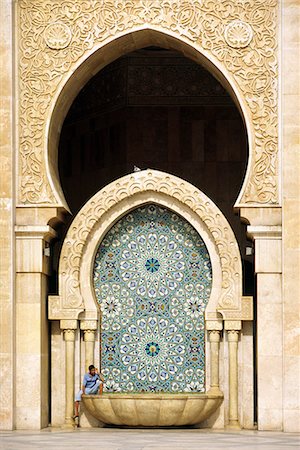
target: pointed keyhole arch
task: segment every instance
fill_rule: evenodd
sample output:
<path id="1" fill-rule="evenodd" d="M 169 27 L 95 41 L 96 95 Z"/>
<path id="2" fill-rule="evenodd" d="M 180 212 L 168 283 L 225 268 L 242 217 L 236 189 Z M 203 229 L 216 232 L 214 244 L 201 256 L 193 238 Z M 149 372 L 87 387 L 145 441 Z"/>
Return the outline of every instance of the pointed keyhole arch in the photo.
<path id="1" fill-rule="evenodd" d="M 157 30 L 148 26 L 145 28 L 126 31 L 97 45 L 87 52 L 77 63 L 74 71 L 68 73 L 62 81 L 52 102 L 50 112 L 50 118 L 46 132 L 46 167 L 49 179 L 58 204 L 68 208 L 60 182 L 58 170 L 58 145 L 63 122 L 72 103 L 79 92 L 92 77 L 108 64 L 129 52 L 153 45 L 168 49 L 175 50 L 206 68 L 222 84 L 232 97 L 244 121 L 246 127 L 249 149 L 249 154 L 246 174 L 242 188 L 239 195 L 240 200 L 246 187 L 250 169 L 253 137 L 251 122 L 245 102 L 234 79 L 216 58 L 186 37 L 167 31 Z"/>

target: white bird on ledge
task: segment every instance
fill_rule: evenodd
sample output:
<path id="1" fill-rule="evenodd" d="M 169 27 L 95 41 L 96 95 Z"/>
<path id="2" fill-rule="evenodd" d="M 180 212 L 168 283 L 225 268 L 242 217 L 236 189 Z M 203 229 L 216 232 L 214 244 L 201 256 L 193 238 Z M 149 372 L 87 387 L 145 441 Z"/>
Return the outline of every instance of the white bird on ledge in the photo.
<path id="1" fill-rule="evenodd" d="M 134 172 L 137 172 L 142 170 L 142 169 L 134 165 L 133 170 L 134 168 Z"/>

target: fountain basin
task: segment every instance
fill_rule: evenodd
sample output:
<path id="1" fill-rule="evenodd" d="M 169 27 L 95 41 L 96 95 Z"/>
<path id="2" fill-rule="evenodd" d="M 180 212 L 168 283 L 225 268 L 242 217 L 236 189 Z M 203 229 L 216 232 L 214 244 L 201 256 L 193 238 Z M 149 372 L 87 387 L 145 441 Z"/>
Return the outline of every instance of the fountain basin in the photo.
<path id="1" fill-rule="evenodd" d="M 94 417 L 105 424 L 111 425 L 137 427 L 160 427 L 179 426 L 196 425 L 207 419 L 216 411 L 223 401 L 223 395 L 221 392 L 217 393 L 211 393 L 184 393 L 176 394 L 154 393 L 105 393 L 102 395 L 83 395 L 82 400 L 86 408 L 90 413 Z"/>

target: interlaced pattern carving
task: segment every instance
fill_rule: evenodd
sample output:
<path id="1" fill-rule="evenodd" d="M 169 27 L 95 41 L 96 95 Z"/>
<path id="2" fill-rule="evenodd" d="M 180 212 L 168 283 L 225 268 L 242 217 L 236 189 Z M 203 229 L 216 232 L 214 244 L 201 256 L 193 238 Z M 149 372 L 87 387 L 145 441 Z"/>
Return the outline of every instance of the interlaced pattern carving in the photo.
<path id="1" fill-rule="evenodd" d="M 46 124 L 49 120 L 51 100 L 66 73 L 73 71 L 76 63 L 84 54 L 106 40 L 143 26 L 153 27 L 166 33 L 170 32 L 174 35 L 183 36 L 192 46 L 195 44 L 219 60 L 236 82 L 249 108 L 254 130 L 254 138 L 249 178 L 241 203 L 274 204 L 278 201 L 277 183 L 278 171 L 277 110 L 277 0 L 103 0 L 21 0 L 17 2 L 19 13 L 19 110 L 20 132 L 20 202 L 32 204 L 56 203 L 47 178 L 44 161 Z M 253 31 L 253 38 L 246 47 L 233 48 L 226 43 L 225 35 L 226 27 L 235 20 L 249 25 Z M 45 31 L 49 25 L 59 23 L 60 34 L 69 29 L 71 33 L 70 44 L 65 36 L 48 36 L 48 46 L 46 40 Z"/>
<path id="2" fill-rule="evenodd" d="M 238 246 L 231 228 L 224 216 L 209 198 L 191 184 L 176 177 L 160 172 L 147 170 L 126 176 L 110 184 L 95 195 L 79 212 L 69 230 L 63 245 L 60 259 L 59 274 L 60 297 L 62 302 L 61 308 L 74 310 L 84 308 L 83 300 L 80 291 L 80 271 L 82 255 L 87 242 L 88 237 L 93 231 L 96 224 L 101 222 L 103 215 L 125 198 L 131 199 L 135 194 L 149 191 L 163 193 L 171 198 L 175 198 L 195 212 L 205 224 L 216 245 L 220 260 L 222 275 L 222 288 L 218 308 L 223 309 L 240 309 L 242 269 Z M 56 310 L 58 305 L 54 304 Z"/>

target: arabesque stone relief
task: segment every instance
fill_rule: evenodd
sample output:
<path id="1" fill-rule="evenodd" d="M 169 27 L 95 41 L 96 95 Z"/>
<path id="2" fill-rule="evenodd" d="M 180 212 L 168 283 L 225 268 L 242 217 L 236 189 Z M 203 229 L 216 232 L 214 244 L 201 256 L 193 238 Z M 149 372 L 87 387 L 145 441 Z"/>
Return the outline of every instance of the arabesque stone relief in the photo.
<path id="1" fill-rule="evenodd" d="M 74 71 L 79 60 L 87 53 L 114 38 L 142 28 L 150 28 L 175 37 L 218 61 L 238 88 L 248 110 L 253 129 L 253 142 L 251 138 L 249 177 L 243 196 L 240 200 L 240 204 L 278 204 L 277 179 L 278 175 L 277 106 L 277 15 L 278 2 L 274 0 L 228 0 L 224 1 L 202 0 L 124 0 L 82 1 L 58 0 L 21 0 L 17 2 L 19 26 L 19 175 L 19 203 L 32 205 L 58 204 L 50 185 L 46 170 L 46 123 L 50 121 L 52 98 L 62 87 L 67 76 Z"/>
<path id="2" fill-rule="evenodd" d="M 232 230 L 226 219 L 213 202 L 200 191 L 189 183 L 174 176 L 154 170 L 145 170 L 124 177 L 113 182 L 101 190 L 85 204 L 76 217 L 69 229 L 62 248 L 59 267 L 59 296 L 50 296 L 49 303 L 49 316 L 50 320 L 66 318 L 77 318 L 78 314 L 85 308 L 80 282 L 80 273 L 82 269 L 82 258 L 89 239 L 93 240 L 92 236 L 97 226 L 101 226 L 104 216 L 126 199 L 127 210 L 134 201 L 135 196 L 148 192 L 165 196 L 169 199 L 171 206 L 175 199 L 182 205 L 182 210 L 186 209 L 195 213 L 205 225 L 211 238 L 215 243 L 218 255 L 218 262 L 221 266 L 221 289 L 217 307 L 221 311 L 228 312 L 229 318 L 231 310 L 241 316 L 243 312 L 241 284 L 242 272 L 239 249 Z M 87 280 L 90 276 L 89 271 L 83 278 Z M 98 245 L 96 240 L 94 245 Z"/>

